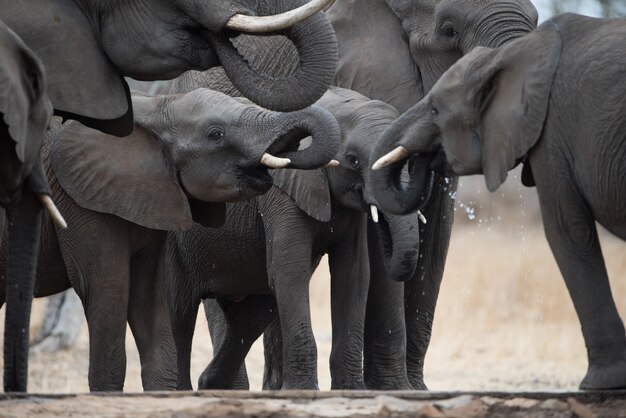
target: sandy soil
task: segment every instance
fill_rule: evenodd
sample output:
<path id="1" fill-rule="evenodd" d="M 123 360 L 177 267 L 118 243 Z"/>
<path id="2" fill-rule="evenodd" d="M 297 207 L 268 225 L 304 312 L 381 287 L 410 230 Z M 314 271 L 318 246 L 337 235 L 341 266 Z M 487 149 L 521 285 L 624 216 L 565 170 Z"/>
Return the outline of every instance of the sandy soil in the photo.
<path id="1" fill-rule="evenodd" d="M 435 390 L 575 390 L 586 369 L 586 352 L 574 310 L 541 228 L 534 192 L 514 186 L 501 193 L 487 196 L 481 181 L 469 179 L 457 198 L 456 222 L 435 319 L 433 338 L 426 361 L 425 379 L 428 386 Z M 86 325 L 74 349 L 54 354 L 36 354 L 31 357 L 29 387 L 30 392 L 61 393 L 87 391 L 88 342 Z M 318 345 L 320 389 L 329 389 L 328 359 L 331 339 L 329 307 L 329 279 L 327 265 L 321 264 L 311 283 L 311 300 L 315 334 Z M 626 312 L 626 256 L 626 244 L 601 230 L 601 241 L 616 301 L 621 312 Z M 192 362 L 192 379 L 194 383 L 211 357 L 211 349 L 205 319 L 200 315 L 197 323 Z M 125 391 L 141 391 L 140 369 L 132 335 L 127 333 L 128 366 Z M 247 360 L 252 390 L 261 388 L 263 360 L 261 343 L 256 342 Z M 41 321 L 41 299 L 33 312 L 33 326 Z M 474 209 L 473 215 L 467 211 L 468 207 Z"/>

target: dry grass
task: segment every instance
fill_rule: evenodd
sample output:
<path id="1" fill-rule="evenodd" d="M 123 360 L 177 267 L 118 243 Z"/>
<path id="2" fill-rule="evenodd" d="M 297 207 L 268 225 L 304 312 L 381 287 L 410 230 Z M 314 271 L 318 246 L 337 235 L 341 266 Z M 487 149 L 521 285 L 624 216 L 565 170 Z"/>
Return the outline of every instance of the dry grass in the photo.
<path id="1" fill-rule="evenodd" d="M 586 354 L 578 322 L 561 277 L 545 239 L 538 217 L 538 207 L 533 190 L 518 188 L 515 178 L 500 192 L 488 196 L 482 185 L 482 179 L 467 179 L 458 194 L 456 221 L 435 321 L 433 337 L 426 364 L 426 381 L 432 390 L 512 390 L 575 389 L 586 368 Z M 87 335 L 84 331 L 75 350 L 54 354 L 40 354 L 31 358 L 29 389 L 38 392 L 87 392 Z M 311 303 L 313 311 L 314 330 L 318 343 L 320 388 L 329 389 L 328 360 L 331 337 L 328 293 L 328 269 L 323 263 L 316 273 L 311 285 Z M 618 307 L 623 314 L 626 308 L 626 259 L 624 255 L 626 244 L 602 231 L 601 240 Z M 211 351 L 205 319 L 199 316 L 192 360 L 192 379 L 196 379 L 211 358 Z M 138 359 L 132 337 L 128 332 L 128 364 L 126 390 L 141 391 Z M 260 389 L 263 365 L 261 344 L 257 342 L 247 360 L 252 389 Z M 475 219 L 470 221 L 464 209 L 469 205 L 475 209 Z M 42 310 L 37 308 L 33 318 L 35 323 Z"/>

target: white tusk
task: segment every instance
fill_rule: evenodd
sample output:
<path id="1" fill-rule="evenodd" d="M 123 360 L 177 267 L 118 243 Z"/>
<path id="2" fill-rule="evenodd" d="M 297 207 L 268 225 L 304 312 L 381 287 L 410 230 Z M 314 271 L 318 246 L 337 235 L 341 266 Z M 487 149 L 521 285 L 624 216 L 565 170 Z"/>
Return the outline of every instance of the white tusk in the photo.
<path id="1" fill-rule="evenodd" d="M 41 203 L 48 212 L 56 224 L 62 229 L 67 229 L 67 224 L 63 217 L 49 195 L 45 194 L 40 194 L 38 196 Z"/>
<path id="2" fill-rule="evenodd" d="M 340 162 L 338 160 L 332 159 L 325 165 L 325 167 L 330 168 L 332 168 L 340 166 Z"/>
<path id="3" fill-rule="evenodd" d="M 263 153 L 261 160 L 261 164 L 268 167 L 273 169 L 284 168 L 288 166 L 291 162 L 291 160 L 287 158 L 282 158 L 274 156 L 268 153 Z"/>
<path id="4" fill-rule="evenodd" d="M 373 164 L 372 169 L 374 171 L 391 164 L 406 157 L 410 154 L 408 150 L 402 146 L 399 146 L 387 154 L 380 158 Z"/>
<path id="5" fill-rule="evenodd" d="M 377 207 L 374 205 L 370 205 L 371 216 L 374 223 L 378 223 L 379 220 L 378 211 Z"/>
<path id="6" fill-rule="evenodd" d="M 418 209 L 417 214 L 417 218 L 424 224 L 428 223 L 424 215 Z"/>
<path id="7" fill-rule="evenodd" d="M 288 28 L 320 11 L 331 4 L 335 0 L 313 0 L 297 8 L 280 14 L 268 16 L 252 16 L 236 14 L 229 19 L 224 28 L 242 32 L 253 33 L 260 33 L 273 32 Z"/>

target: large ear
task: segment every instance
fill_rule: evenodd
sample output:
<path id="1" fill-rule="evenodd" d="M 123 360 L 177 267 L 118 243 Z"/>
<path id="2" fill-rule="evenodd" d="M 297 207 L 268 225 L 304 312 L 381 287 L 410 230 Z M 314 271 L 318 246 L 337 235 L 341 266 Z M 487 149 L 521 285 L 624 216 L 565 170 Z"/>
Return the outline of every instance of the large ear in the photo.
<path id="1" fill-rule="evenodd" d="M 95 37 L 95 29 L 91 26 L 85 13 L 76 4 L 80 2 L 53 0 L 42 2 L 37 0 L 3 1 L 0 17 L 35 53 L 41 60 L 46 68 L 48 83 L 48 94 L 55 109 L 55 114 L 67 119 L 76 119 L 86 125 L 113 135 L 122 136 L 131 134 L 133 125 L 133 117 L 128 86 L 108 58 L 102 51 Z"/>
<path id="2" fill-rule="evenodd" d="M 331 207 L 329 186 L 327 177 L 323 169 L 309 170 L 285 169 L 279 169 L 277 170 L 272 170 L 271 174 L 274 180 L 274 184 L 290 196 L 299 208 L 313 218 L 322 222 L 328 222 L 331 217 Z"/>
<path id="3" fill-rule="evenodd" d="M 45 87 L 46 83 L 43 65 L 19 38 L 16 34 L 0 21 L 0 114 L 11 138 L 15 143 L 15 151 L 19 160 L 30 170 L 39 158 L 39 151 L 46 132 L 52 111 Z"/>
<path id="4" fill-rule="evenodd" d="M 483 68 L 477 68 L 477 74 L 468 77 L 480 77 L 477 82 L 465 80 L 471 85 L 477 86 L 471 94 L 478 99 L 477 108 L 481 113 L 480 117 L 483 145 L 482 164 L 487 186 L 490 191 L 496 190 L 506 179 L 507 171 L 534 146 L 541 134 L 547 113 L 552 84 L 559 60 L 561 49 L 561 37 L 555 24 L 547 21 L 535 31 L 499 49 Z"/>
<path id="5" fill-rule="evenodd" d="M 181 188 L 166 155 L 166 151 L 152 132 L 140 126 L 136 126 L 131 136 L 124 138 L 117 138 L 86 127 L 76 122 L 67 122 L 56 136 L 52 138 L 50 157 L 51 166 L 61 186 L 78 205 L 94 211 L 112 214 L 148 228 L 166 230 L 186 230 L 192 226 L 192 217 L 186 195 Z"/>
<path id="6" fill-rule="evenodd" d="M 419 100 L 423 95 L 419 72 L 410 53 L 407 35 L 404 31 L 400 20 L 385 2 L 378 0 L 342 0 L 336 2 L 326 13 L 337 35 L 339 54 L 339 58 L 335 81 L 336 86 L 354 90 L 372 99 L 381 100 L 392 105 L 402 113 Z"/>

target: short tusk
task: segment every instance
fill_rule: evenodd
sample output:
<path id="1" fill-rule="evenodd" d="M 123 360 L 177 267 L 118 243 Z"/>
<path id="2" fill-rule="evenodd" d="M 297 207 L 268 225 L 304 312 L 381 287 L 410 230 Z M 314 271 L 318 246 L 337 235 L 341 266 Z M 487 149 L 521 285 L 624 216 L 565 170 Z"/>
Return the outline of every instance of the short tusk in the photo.
<path id="1" fill-rule="evenodd" d="M 417 214 L 417 218 L 424 224 L 428 223 L 424 215 L 418 209 Z"/>
<path id="2" fill-rule="evenodd" d="M 408 150 L 402 146 L 398 146 L 397 148 L 382 157 L 375 162 L 372 167 L 374 171 L 391 164 L 406 157 L 410 154 Z"/>
<path id="3" fill-rule="evenodd" d="M 67 224 L 60 212 L 48 194 L 39 194 L 38 196 L 41 203 L 48 212 L 56 224 L 62 229 L 67 229 Z"/>
<path id="4" fill-rule="evenodd" d="M 340 162 L 338 160 L 332 159 L 325 165 L 325 167 L 330 168 L 332 168 L 340 166 Z"/>
<path id="5" fill-rule="evenodd" d="M 284 168 L 291 164 L 291 160 L 287 158 L 282 158 L 274 156 L 268 153 L 263 153 L 261 160 L 261 164 L 268 167 L 273 169 Z"/>
<path id="6" fill-rule="evenodd" d="M 379 220 L 378 211 L 377 207 L 374 205 L 370 205 L 370 210 L 372 219 L 374 223 L 378 223 Z"/>
<path id="7" fill-rule="evenodd" d="M 236 14 L 229 19 L 224 28 L 241 32 L 254 33 L 262 33 L 273 32 L 288 28 L 322 10 L 331 4 L 335 0 L 313 0 L 297 8 L 280 14 L 268 16 L 251 16 L 240 14 Z"/>

